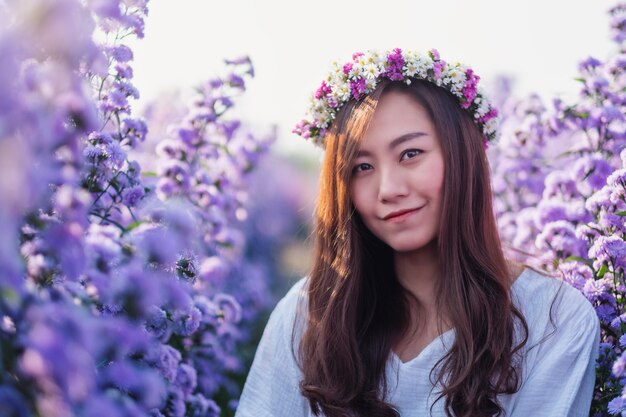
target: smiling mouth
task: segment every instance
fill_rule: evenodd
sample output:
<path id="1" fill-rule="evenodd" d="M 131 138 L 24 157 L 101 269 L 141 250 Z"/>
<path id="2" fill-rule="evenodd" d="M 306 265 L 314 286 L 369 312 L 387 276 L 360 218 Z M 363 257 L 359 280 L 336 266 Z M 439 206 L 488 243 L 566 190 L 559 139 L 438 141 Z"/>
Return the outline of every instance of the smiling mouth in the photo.
<path id="1" fill-rule="evenodd" d="M 383 220 L 387 221 L 394 220 L 398 220 L 402 219 L 408 215 L 421 209 L 423 207 L 418 207 L 420 208 L 415 208 L 411 209 L 403 210 L 391 213 L 384 217 Z"/>

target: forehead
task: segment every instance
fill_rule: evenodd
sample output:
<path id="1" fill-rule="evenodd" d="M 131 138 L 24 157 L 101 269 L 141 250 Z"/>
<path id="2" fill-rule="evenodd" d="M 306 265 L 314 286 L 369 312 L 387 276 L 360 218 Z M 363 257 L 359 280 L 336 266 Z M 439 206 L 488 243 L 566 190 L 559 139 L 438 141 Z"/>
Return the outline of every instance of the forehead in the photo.
<path id="1" fill-rule="evenodd" d="M 422 132 L 426 134 L 424 137 L 429 137 L 434 138 L 435 131 L 433 123 L 427 111 L 419 101 L 409 93 L 394 90 L 383 94 L 378 102 L 371 121 L 364 135 L 361 145 L 365 147 L 379 141 L 390 141 L 402 135 L 413 132 Z"/>

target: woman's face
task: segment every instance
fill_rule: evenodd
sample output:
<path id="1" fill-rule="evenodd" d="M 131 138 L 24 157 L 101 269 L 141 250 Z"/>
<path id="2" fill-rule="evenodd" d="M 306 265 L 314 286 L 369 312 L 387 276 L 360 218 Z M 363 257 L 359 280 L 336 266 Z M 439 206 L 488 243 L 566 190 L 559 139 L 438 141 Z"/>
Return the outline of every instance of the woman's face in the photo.
<path id="1" fill-rule="evenodd" d="M 437 236 L 441 214 L 444 171 L 444 161 L 438 138 L 428 113 L 417 100 L 406 93 L 392 91 L 382 95 L 353 165 L 351 188 L 351 198 L 356 210 L 370 231 L 397 252 L 417 251 L 432 242 Z"/>

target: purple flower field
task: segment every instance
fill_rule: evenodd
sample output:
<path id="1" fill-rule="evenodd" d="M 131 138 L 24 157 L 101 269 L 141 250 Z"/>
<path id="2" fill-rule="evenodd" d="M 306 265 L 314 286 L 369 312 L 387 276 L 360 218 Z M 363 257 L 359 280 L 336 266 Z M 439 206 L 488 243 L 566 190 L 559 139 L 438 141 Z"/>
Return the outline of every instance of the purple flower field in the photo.
<path id="1" fill-rule="evenodd" d="M 149 0 L 6 0 L 0 10 L 0 231 L 0 416 L 23 417 L 204 417 L 233 415 L 260 330 L 286 279 L 276 254 L 305 228 L 295 189 L 284 180 L 294 174 L 269 153 L 275 134 L 252 131 L 232 112 L 255 72 L 247 56 L 224 61 L 225 74 L 200 84 L 187 104 L 166 97 L 150 106 L 140 118 L 132 107 L 140 92 L 133 86 L 133 53 L 127 41 L 143 37 Z M 609 58 L 587 57 L 579 65 L 580 94 L 577 101 L 544 103 L 536 96 L 520 99 L 510 96 L 503 104 L 502 138 L 489 148 L 499 228 L 509 256 L 552 272 L 582 292 L 596 308 L 603 330 L 592 416 L 621 415 L 626 404 L 626 3 L 610 9 L 610 28 L 616 51 Z"/>

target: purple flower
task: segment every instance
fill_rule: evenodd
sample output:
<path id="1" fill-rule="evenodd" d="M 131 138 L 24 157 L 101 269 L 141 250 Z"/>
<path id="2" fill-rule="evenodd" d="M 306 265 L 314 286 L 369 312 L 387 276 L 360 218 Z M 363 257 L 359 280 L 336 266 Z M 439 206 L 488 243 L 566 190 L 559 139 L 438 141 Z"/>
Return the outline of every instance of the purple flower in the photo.
<path id="1" fill-rule="evenodd" d="M 191 366 L 185 363 L 181 363 L 178 368 L 177 373 L 175 380 L 175 384 L 180 388 L 183 393 L 186 398 L 191 395 L 195 389 L 197 384 L 197 374 L 195 369 Z"/>
<path id="2" fill-rule="evenodd" d="M 202 314 L 198 308 L 193 307 L 188 311 L 178 311 L 174 312 L 173 323 L 174 321 L 174 333 L 184 336 L 188 336 L 194 333 L 199 327 Z"/>
<path id="3" fill-rule="evenodd" d="M 624 267 L 626 266 L 626 242 L 621 238 L 617 236 L 602 236 L 595 240 L 589 250 L 588 256 L 594 260 L 594 268 L 599 269 L 604 264 L 611 267 L 612 265 Z"/>
<path id="4" fill-rule="evenodd" d="M 217 256 L 213 256 L 204 259 L 201 264 L 199 270 L 199 275 L 208 282 L 209 282 L 218 287 L 222 286 L 226 277 L 228 270 L 227 266 L 224 260 Z"/>
<path id="5" fill-rule="evenodd" d="M 164 402 L 166 394 L 166 388 L 164 383 L 157 372 L 151 369 L 143 369 L 127 360 L 122 360 L 109 364 L 103 371 L 107 380 L 130 395 L 146 409 L 150 409 L 160 407 Z"/>
<path id="6" fill-rule="evenodd" d="M 611 193 L 611 189 L 607 186 L 606 186 L 601 189 L 588 198 L 585 204 L 587 210 L 593 213 L 597 213 L 602 210 L 605 209 L 611 205 L 610 197 Z"/>
<path id="7" fill-rule="evenodd" d="M 146 322 L 146 329 L 152 333 L 158 339 L 164 342 L 168 340 L 171 333 L 171 329 L 169 325 L 169 320 L 167 319 L 167 315 L 165 311 L 155 306 L 151 306 L 148 315 Z"/>
<path id="8" fill-rule="evenodd" d="M 10 386 L 2 385 L 0 388 L 0 416 L 23 417 L 28 417 L 32 415 L 25 399 L 19 392 Z"/>
<path id="9" fill-rule="evenodd" d="M 186 409 L 184 400 L 184 396 L 182 392 L 178 389 L 174 387 L 171 387 L 165 408 L 165 412 L 168 417 L 184 417 Z"/>
<path id="10" fill-rule="evenodd" d="M 205 398 L 202 394 L 198 393 L 198 394 L 190 396 L 187 401 L 188 401 L 188 412 L 190 413 L 190 417 L 219 417 L 221 412 L 220 408 L 213 400 Z"/>
<path id="11" fill-rule="evenodd" d="M 332 92 L 331 87 L 324 82 L 323 80 L 321 85 L 315 93 L 315 98 L 318 99 L 325 97 Z"/>
<path id="12" fill-rule="evenodd" d="M 464 101 L 461 106 L 464 108 L 468 108 L 471 104 L 477 94 L 477 85 L 480 78 L 479 76 L 475 74 L 471 68 L 466 69 L 466 81 L 463 90 Z"/>
<path id="13" fill-rule="evenodd" d="M 551 251 L 560 258 L 564 258 L 568 256 L 582 256 L 585 246 L 576 236 L 574 226 L 570 223 L 564 220 L 551 221 L 545 225 L 543 230 L 537 237 L 535 242 L 538 249 L 542 251 Z"/>
<path id="14" fill-rule="evenodd" d="M 122 193 L 122 201 L 126 206 L 131 207 L 135 207 L 141 200 L 145 196 L 144 186 L 136 186 L 131 188 L 126 188 Z"/>
<path id="15" fill-rule="evenodd" d="M 582 290 L 588 280 L 593 280 L 593 271 L 587 266 L 578 262 L 564 262 L 559 265 L 559 269 L 563 275 L 563 280 L 582 292 Z"/>
<path id="16" fill-rule="evenodd" d="M 622 189 L 626 188 L 626 168 L 622 168 L 624 169 L 619 169 L 615 171 L 609 175 L 606 181 L 608 185 L 614 188 L 622 188 Z"/>
<path id="17" fill-rule="evenodd" d="M 130 143 L 131 147 L 135 147 L 140 142 L 144 142 L 147 132 L 147 126 L 143 120 L 135 119 L 130 119 L 128 118 L 123 120 L 121 128 L 125 135 L 125 137 Z"/>
<path id="18" fill-rule="evenodd" d="M 232 323 L 238 323 L 241 319 L 241 307 L 234 297 L 228 294 L 222 293 L 215 295 L 213 301 L 218 307 L 222 312 L 223 317 L 225 321 Z"/>
<path id="19" fill-rule="evenodd" d="M 576 161 L 573 168 L 574 173 L 574 177 L 578 179 L 578 188 L 583 192 L 588 193 L 591 191 L 599 190 L 606 184 L 607 178 L 611 173 L 614 170 L 601 154 L 593 154 L 581 158 Z M 586 187 L 582 187 L 583 183 Z M 548 179 L 546 177 L 546 184 Z"/>
<path id="20" fill-rule="evenodd" d="M 153 347 L 145 359 L 147 363 L 156 367 L 168 381 L 173 382 L 175 380 L 179 364 L 181 360 L 181 354 L 179 351 L 168 345 L 158 345 Z"/>
<path id="21" fill-rule="evenodd" d="M 125 63 L 133 59 L 133 53 L 131 49 L 125 45 L 118 45 L 111 47 L 109 52 L 113 59 L 120 63 Z"/>
<path id="22" fill-rule="evenodd" d="M 405 78 L 402 73 L 402 69 L 404 65 L 404 59 L 402 56 L 402 52 L 400 48 L 395 48 L 392 52 L 388 54 L 387 59 L 387 67 L 384 75 L 388 78 L 393 81 L 401 81 Z"/>
<path id="23" fill-rule="evenodd" d="M 350 82 L 350 86 L 352 97 L 356 100 L 358 100 L 363 93 L 365 92 L 366 88 L 366 79 L 361 77 L 356 80 L 351 80 Z"/>
<path id="24" fill-rule="evenodd" d="M 576 197 L 579 193 L 576 183 L 571 177 L 569 173 L 564 171 L 551 171 L 545 178 L 545 187 L 543 193 L 543 198 L 546 199 L 554 197 L 569 198 Z"/>
<path id="25" fill-rule="evenodd" d="M 579 70 L 589 72 L 594 69 L 598 67 L 603 63 L 597 59 L 592 57 L 588 57 L 588 58 L 584 60 L 579 63 Z"/>

